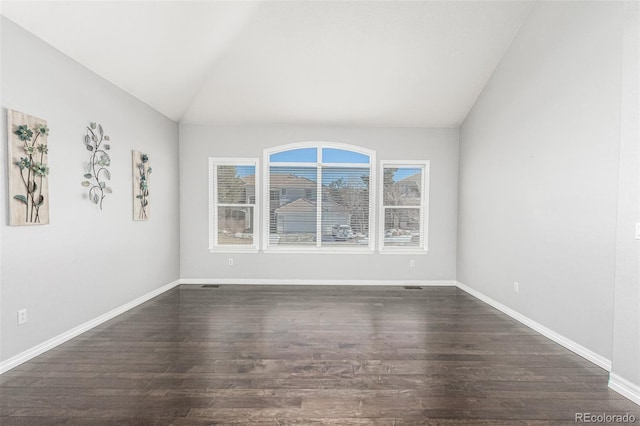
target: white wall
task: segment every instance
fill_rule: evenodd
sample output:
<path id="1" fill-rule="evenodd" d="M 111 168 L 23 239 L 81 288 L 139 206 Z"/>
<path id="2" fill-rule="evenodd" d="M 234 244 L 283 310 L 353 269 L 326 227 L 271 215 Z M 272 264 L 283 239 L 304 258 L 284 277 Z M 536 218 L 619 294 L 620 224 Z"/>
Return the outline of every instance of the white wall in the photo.
<path id="1" fill-rule="evenodd" d="M 293 279 L 319 280 L 455 280 L 458 129 L 358 128 L 288 127 L 212 127 L 185 124 L 180 126 L 180 196 L 181 218 L 181 277 L 188 279 Z M 421 159 L 431 160 L 429 227 L 429 253 L 425 255 L 386 255 L 374 254 L 350 255 L 270 254 L 261 253 L 228 255 L 208 252 L 208 180 L 207 165 L 208 157 L 257 157 L 262 159 L 263 149 L 284 144 L 304 141 L 327 141 L 351 144 L 375 150 L 378 160 Z M 234 257 L 234 266 L 228 266 L 228 257 Z M 415 259 L 415 268 L 409 268 L 409 259 Z"/>
<path id="2" fill-rule="evenodd" d="M 179 278 L 178 141 L 178 125 L 2 17 L 1 24 L 1 94 L 2 116 L 0 127 L 3 142 L 0 157 L 2 167 L 0 191 L 1 275 L 1 323 L 0 360 L 5 360 L 53 337 Z M 6 148 L 6 109 L 15 109 L 47 120 L 50 129 L 49 146 L 51 221 L 49 225 L 25 227 L 7 227 Z M 100 121 L 111 138 L 113 194 L 105 199 L 103 212 L 82 197 L 86 190 L 82 187 L 83 163 L 89 158 L 81 140 L 90 121 Z M 152 196 L 152 219 L 147 222 L 133 222 L 132 217 L 131 149 L 148 153 L 154 170 L 150 185 Z M 24 308 L 28 309 L 29 323 L 17 327 L 16 312 Z"/>
<path id="3" fill-rule="evenodd" d="M 640 242 L 634 236 L 635 223 L 640 221 L 640 3 L 628 1 L 625 11 L 624 55 L 622 81 L 622 118 L 621 122 L 619 188 L 617 226 L 616 263 L 613 336 L 612 379 L 621 378 L 636 386 L 635 400 L 640 404 Z"/>
<path id="4" fill-rule="evenodd" d="M 612 339 L 619 140 L 620 134 L 620 87 L 622 51 L 622 4 L 618 2 L 538 2 L 535 6 L 461 128 L 457 280 L 607 359 L 612 357 Z M 519 294 L 513 291 L 514 280 L 520 282 Z"/>

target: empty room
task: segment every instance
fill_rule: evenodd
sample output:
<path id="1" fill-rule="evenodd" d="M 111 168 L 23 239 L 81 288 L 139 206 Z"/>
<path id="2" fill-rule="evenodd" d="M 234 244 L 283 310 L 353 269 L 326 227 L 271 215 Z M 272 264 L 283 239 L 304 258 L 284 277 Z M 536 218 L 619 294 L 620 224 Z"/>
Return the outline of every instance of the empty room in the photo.
<path id="1" fill-rule="evenodd" d="M 632 424 L 640 421 L 640 5 L 639 1 L 306 1 L 5 1 L 0 2 L 0 165 L 0 425 L 491 425 Z"/>

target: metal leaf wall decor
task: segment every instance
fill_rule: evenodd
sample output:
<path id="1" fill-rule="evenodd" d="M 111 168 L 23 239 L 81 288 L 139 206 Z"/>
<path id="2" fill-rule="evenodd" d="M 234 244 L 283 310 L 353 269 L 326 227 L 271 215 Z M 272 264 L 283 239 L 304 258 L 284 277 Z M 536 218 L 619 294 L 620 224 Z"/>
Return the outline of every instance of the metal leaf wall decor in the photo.
<path id="1" fill-rule="evenodd" d="M 87 131 L 84 137 L 84 143 L 87 150 L 90 151 L 90 157 L 86 167 L 84 176 L 85 180 L 82 182 L 82 186 L 89 188 L 88 197 L 91 202 L 97 205 L 102 209 L 103 205 L 103 201 L 107 194 L 112 194 L 112 189 L 107 183 L 111 178 L 111 173 L 108 168 L 110 165 L 110 157 L 108 153 L 111 148 L 109 143 L 111 139 L 105 133 L 102 125 L 93 122 L 87 127 Z"/>
<path id="2" fill-rule="evenodd" d="M 49 204 L 48 181 L 47 177 L 49 173 L 47 139 L 49 132 L 46 121 L 17 111 L 8 110 L 7 114 L 8 132 L 9 184 L 10 225 L 36 225 L 49 223 Z"/>
<path id="3" fill-rule="evenodd" d="M 133 190 L 134 197 L 133 202 L 134 211 L 133 216 L 134 220 L 144 221 L 149 219 L 150 201 L 149 182 L 152 169 L 149 164 L 149 155 L 134 150 L 132 153 Z"/>

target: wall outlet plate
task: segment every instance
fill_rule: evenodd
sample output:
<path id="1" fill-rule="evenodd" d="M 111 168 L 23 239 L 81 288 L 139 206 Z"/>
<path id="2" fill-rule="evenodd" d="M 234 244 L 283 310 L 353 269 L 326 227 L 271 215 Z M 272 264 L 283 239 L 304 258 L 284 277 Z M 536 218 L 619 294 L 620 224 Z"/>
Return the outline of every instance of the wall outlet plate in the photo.
<path id="1" fill-rule="evenodd" d="M 17 315 L 18 325 L 21 325 L 27 322 L 28 320 L 27 314 L 27 310 L 26 309 L 22 309 L 17 312 Z"/>

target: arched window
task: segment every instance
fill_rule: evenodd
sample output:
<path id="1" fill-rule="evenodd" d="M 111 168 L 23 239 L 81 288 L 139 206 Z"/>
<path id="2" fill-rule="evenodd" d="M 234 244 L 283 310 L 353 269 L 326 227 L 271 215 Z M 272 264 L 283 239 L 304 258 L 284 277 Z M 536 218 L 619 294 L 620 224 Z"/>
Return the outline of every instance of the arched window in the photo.
<path id="1" fill-rule="evenodd" d="M 267 149 L 264 154 L 264 187 L 265 201 L 264 205 L 263 248 L 267 250 L 286 250 L 359 251 L 371 251 L 374 247 L 373 217 L 375 192 L 374 187 L 375 151 L 344 144 L 315 142 L 293 144 Z"/>

